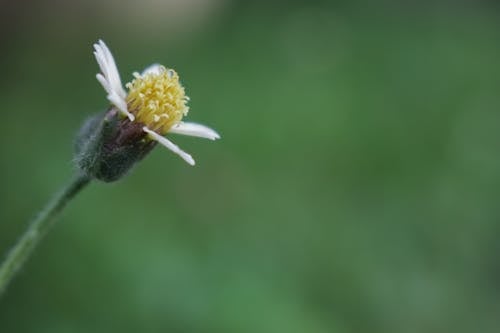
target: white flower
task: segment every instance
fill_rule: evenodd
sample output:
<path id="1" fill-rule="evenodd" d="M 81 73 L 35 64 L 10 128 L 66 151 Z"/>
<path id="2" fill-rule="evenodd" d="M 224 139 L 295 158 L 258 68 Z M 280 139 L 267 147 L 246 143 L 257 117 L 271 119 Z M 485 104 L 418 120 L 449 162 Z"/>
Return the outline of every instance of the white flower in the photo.
<path id="1" fill-rule="evenodd" d="M 136 122 L 143 125 L 142 129 L 150 140 L 156 141 L 178 155 L 191 165 L 195 164 L 194 159 L 172 142 L 163 136 L 168 133 L 172 133 L 216 140 L 220 138 L 219 134 L 212 129 L 203 125 L 189 122 L 183 122 L 182 118 L 187 114 L 189 109 L 186 105 L 189 99 L 185 94 L 183 87 L 180 83 L 178 74 L 172 69 L 168 69 L 158 64 L 154 64 L 148 67 L 140 74 L 136 72 L 132 81 L 126 84 L 128 93 L 124 90 L 116 64 L 112 55 L 105 43 L 101 40 L 94 45 L 94 54 L 101 70 L 96 77 L 107 93 L 107 99 L 116 107 L 119 112 L 131 122 Z"/>

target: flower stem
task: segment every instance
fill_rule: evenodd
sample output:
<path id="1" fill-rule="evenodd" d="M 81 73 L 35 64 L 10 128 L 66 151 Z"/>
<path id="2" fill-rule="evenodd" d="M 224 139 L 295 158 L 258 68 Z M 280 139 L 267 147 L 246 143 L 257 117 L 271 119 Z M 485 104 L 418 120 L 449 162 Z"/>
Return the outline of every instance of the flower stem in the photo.
<path id="1" fill-rule="evenodd" d="M 76 194 L 88 184 L 90 180 L 87 176 L 82 175 L 78 175 L 71 180 L 46 206 L 31 222 L 27 229 L 21 237 L 8 253 L 4 261 L 0 266 L 0 297 L 6 289 L 9 283 L 27 260 L 37 245 L 53 224 L 56 216 Z"/>

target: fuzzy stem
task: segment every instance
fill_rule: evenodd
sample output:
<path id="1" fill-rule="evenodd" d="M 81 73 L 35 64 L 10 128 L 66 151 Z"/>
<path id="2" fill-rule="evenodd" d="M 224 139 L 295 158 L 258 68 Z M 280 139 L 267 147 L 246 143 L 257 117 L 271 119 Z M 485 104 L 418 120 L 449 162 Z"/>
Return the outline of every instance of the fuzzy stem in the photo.
<path id="1" fill-rule="evenodd" d="M 78 175 L 62 189 L 30 223 L 27 229 L 21 237 L 8 253 L 4 261 L 0 266 L 0 296 L 4 293 L 9 283 L 27 260 L 37 245 L 53 224 L 56 216 L 75 195 L 89 183 L 90 179 L 86 176 L 82 175 Z"/>

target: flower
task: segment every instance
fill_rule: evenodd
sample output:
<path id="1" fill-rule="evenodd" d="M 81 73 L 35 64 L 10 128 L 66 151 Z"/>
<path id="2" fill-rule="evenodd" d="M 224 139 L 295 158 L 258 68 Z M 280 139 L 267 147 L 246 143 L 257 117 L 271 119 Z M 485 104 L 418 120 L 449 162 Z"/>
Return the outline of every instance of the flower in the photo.
<path id="1" fill-rule="evenodd" d="M 168 69 L 156 63 L 148 67 L 141 73 L 133 73 L 134 79 L 125 85 L 128 90 L 128 94 L 123 87 L 114 58 L 109 49 L 103 41 L 99 40 L 94 46 L 94 54 L 101 71 L 95 76 L 107 93 L 107 99 L 116 110 L 121 119 L 119 127 L 120 133 L 126 133 L 127 139 L 142 140 L 150 141 L 142 144 L 146 147 L 150 147 L 149 142 L 153 141 L 159 143 L 178 155 L 191 165 L 195 164 L 194 159 L 163 135 L 172 133 L 205 138 L 215 140 L 220 138 L 219 134 L 209 127 L 200 124 L 182 121 L 183 117 L 187 115 L 189 109 L 187 105 L 189 98 L 185 94 L 184 88 L 180 83 L 178 74 L 172 69 Z M 116 113 L 113 109 L 110 117 L 114 117 Z M 142 135 L 137 134 L 138 130 L 142 131 Z M 120 139 L 125 135 L 119 135 Z"/>

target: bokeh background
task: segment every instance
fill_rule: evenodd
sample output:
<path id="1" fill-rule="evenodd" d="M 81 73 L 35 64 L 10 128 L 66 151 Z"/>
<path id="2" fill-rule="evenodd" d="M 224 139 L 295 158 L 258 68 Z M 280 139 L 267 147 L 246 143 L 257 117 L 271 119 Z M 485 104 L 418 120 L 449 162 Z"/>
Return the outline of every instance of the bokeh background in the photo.
<path id="1" fill-rule="evenodd" d="M 500 324 L 500 8 L 495 1 L 254 1 L 207 0 L 75 1 L 0 1 L 0 157 L 0 250 L 3 255 L 24 229 L 29 218 L 73 175 L 72 152 L 74 134 L 87 116 L 108 106 L 104 92 L 94 77 L 98 69 L 92 54 L 92 43 L 102 37 L 112 49 L 124 80 L 155 61 L 177 69 L 191 99 L 189 120 L 211 125 L 223 135 L 218 143 L 180 136 L 172 139 L 197 159 L 194 169 L 168 151 L 158 147 L 126 179 L 114 184 L 94 183 L 74 200 L 0 302 L 0 329 L 1 333 L 46 332 L 283 332 L 290 333 L 363 332 L 499 332 Z"/>

